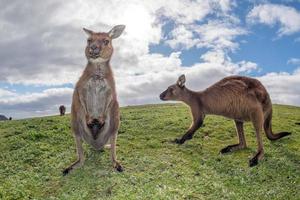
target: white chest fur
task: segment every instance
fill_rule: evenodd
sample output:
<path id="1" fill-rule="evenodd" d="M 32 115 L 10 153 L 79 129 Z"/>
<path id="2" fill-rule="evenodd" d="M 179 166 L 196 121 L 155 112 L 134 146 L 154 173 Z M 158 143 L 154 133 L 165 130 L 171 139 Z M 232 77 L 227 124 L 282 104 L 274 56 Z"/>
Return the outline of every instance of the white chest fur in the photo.
<path id="1" fill-rule="evenodd" d="M 112 98 L 111 89 L 111 88 L 107 81 L 104 77 L 104 73 L 103 75 L 104 70 L 99 67 L 100 68 L 96 68 L 95 72 L 86 83 L 83 89 L 84 93 L 83 91 L 84 96 L 83 97 L 86 104 L 86 106 L 87 112 L 89 116 L 95 119 L 97 119 L 101 116 L 105 115 L 107 110 L 107 107 Z"/>

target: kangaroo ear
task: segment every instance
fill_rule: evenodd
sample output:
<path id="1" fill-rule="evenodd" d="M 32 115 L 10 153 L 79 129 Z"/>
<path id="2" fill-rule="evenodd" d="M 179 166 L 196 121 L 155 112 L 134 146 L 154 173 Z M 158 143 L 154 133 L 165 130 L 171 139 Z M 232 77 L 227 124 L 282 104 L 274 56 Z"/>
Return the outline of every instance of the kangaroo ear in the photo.
<path id="1" fill-rule="evenodd" d="M 111 38 L 114 39 L 120 36 L 124 30 L 125 29 L 125 25 L 116 25 L 118 26 L 114 26 L 108 33 Z"/>
<path id="2" fill-rule="evenodd" d="M 185 80 L 185 75 L 183 74 L 178 78 L 177 83 L 177 85 L 180 87 L 184 87 L 186 79 Z"/>
<path id="3" fill-rule="evenodd" d="M 93 33 L 94 32 L 88 29 L 84 28 L 83 29 L 88 36 L 91 36 Z"/>

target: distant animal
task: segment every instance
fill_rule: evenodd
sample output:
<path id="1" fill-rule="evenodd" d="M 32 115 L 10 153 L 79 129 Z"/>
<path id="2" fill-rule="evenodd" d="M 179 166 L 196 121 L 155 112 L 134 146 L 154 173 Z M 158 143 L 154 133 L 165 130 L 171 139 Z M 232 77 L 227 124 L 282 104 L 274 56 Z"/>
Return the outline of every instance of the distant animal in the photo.
<path id="1" fill-rule="evenodd" d="M 62 104 L 59 108 L 60 116 L 64 116 L 66 111 L 66 107 L 63 105 Z"/>
<path id="2" fill-rule="evenodd" d="M 113 74 L 110 64 L 110 60 L 113 53 L 112 39 L 114 39 L 120 36 L 125 28 L 125 25 L 117 25 L 108 32 L 95 32 L 84 28 L 84 30 L 88 36 L 87 43 L 85 50 L 85 54 L 88 61 L 87 65 L 82 75 L 76 85 L 74 90 L 71 110 L 72 128 L 74 135 L 77 149 L 78 159 L 63 171 L 64 175 L 68 174 L 72 169 L 82 166 L 84 162 L 84 157 L 82 145 L 82 140 L 85 141 L 96 149 L 101 150 L 110 139 L 111 153 L 111 157 L 114 168 L 119 172 L 123 171 L 122 165 L 117 161 L 116 152 L 116 145 L 117 135 L 120 123 L 119 108 Z"/>
<path id="3" fill-rule="evenodd" d="M 4 115 L 0 115 L 0 121 L 5 121 L 9 119 Z"/>
<path id="4" fill-rule="evenodd" d="M 263 127 L 268 140 L 275 140 L 291 134 L 290 132 L 281 132 L 277 134 L 273 134 L 271 125 L 272 115 L 272 105 L 270 97 L 267 91 L 260 81 L 253 78 L 238 76 L 230 76 L 223 79 L 204 90 L 199 92 L 193 91 L 185 87 L 185 75 L 181 75 L 178 79 L 176 84 L 170 86 L 163 92 L 159 95 L 161 100 L 175 100 L 182 101 L 188 105 L 189 105 L 193 118 L 193 123 L 185 134 L 180 138 L 175 140 L 175 143 L 182 144 L 187 140 L 191 140 L 195 132 L 203 123 L 206 114 L 211 114 L 224 116 L 234 120 L 239 141 L 239 144 L 230 145 L 224 148 L 220 151 L 222 154 L 246 148 L 246 142 L 243 127 L 244 121 L 251 121 L 255 129 L 258 146 L 257 152 L 249 161 L 249 166 L 251 167 L 257 165 L 258 161 L 262 159 L 264 155 L 264 151 L 261 133 Z"/>
<path id="5" fill-rule="evenodd" d="M 12 120 L 12 117 L 9 117 L 9 120 Z"/>

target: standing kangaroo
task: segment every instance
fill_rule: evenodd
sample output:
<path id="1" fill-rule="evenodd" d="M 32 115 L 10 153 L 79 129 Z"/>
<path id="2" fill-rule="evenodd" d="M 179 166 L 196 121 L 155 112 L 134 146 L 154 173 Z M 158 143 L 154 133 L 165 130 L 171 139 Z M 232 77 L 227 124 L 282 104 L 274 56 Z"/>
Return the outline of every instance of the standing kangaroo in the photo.
<path id="1" fill-rule="evenodd" d="M 196 130 L 202 126 L 206 114 L 211 114 L 224 116 L 233 119 L 235 123 L 237 133 L 239 140 L 239 144 L 230 145 L 224 148 L 220 151 L 222 154 L 245 148 L 246 148 L 246 142 L 242 124 L 246 121 L 251 121 L 255 129 L 258 146 L 257 153 L 250 159 L 249 164 L 250 167 L 257 165 L 259 160 L 263 159 L 264 152 L 261 133 L 263 126 L 268 140 L 276 140 L 292 133 L 286 132 L 281 132 L 277 134 L 273 134 L 271 126 L 272 112 L 272 104 L 268 93 L 262 84 L 258 80 L 251 78 L 239 76 L 230 76 L 223 79 L 204 90 L 199 92 L 192 91 L 185 87 L 185 76 L 181 74 L 176 84 L 169 86 L 167 90 L 160 94 L 160 100 L 178 100 L 183 102 L 190 106 L 193 118 L 193 122 L 191 126 L 185 134 L 180 139 L 176 139 L 175 142 L 182 145 L 187 140 L 191 140 Z"/>
<path id="2" fill-rule="evenodd" d="M 66 107 L 63 105 L 62 104 L 59 108 L 60 116 L 64 116 L 66 111 Z"/>
<path id="3" fill-rule="evenodd" d="M 126 27 L 123 25 L 117 25 L 111 29 L 108 33 L 97 33 L 87 29 L 82 29 L 88 34 L 87 45 L 85 49 L 85 54 L 88 61 L 87 65 L 82 75 L 76 85 L 74 90 L 71 111 L 72 125 L 72 129 L 75 137 L 78 159 L 63 171 L 64 175 L 68 174 L 72 169 L 82 166 L 84 162 L 84 157 L 82 144 L 82 140 L 84 140 L 93 147 L 98 150 L 102 149 L 109 139 L 111 144 L 111 157 L 114 168 L 118 171 L 123 171 L 123 168 L 116 158 L 116 140 L 120 121 L 119 112 L 119 106 L 116 93 L 115 84 L 111 67 L 109 63 L 113 52 L 112 39 L 118 38 Z"/>

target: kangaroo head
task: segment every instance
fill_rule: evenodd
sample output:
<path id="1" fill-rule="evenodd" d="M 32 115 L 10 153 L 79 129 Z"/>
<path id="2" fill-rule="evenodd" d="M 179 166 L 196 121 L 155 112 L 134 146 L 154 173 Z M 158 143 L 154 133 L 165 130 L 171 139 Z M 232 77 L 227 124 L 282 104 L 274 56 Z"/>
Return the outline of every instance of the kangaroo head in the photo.
<path id="1" fill-rule="evenodd" d="M 104 32 L 96 32 L 83 28 L 83 29 L 86 33 L 88 36 L 86 49 L 85 47 L 85 54 L 88 60 L 88 61 L 95 62 L 103 62 L 108 61 L 111 57 L 113 52 L 112 39 L 114 39 L 120 36 L 125 28 L 125 25 L 118 25 L 113 27 L 110 31 L 106 33 Z"/>
<path id="2" fill-rule="evenodd" d="M 185 81 L 185 75 L 181 75 L 178 79 L 176 83 L 177 84 L 170 85 L 165 91 L 160 94 L 160 99 L 164 101 L 169 100 L 181 100 L 184 95 Z"/>

